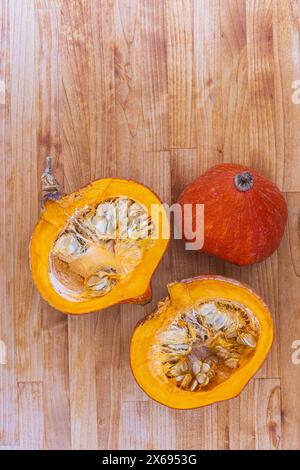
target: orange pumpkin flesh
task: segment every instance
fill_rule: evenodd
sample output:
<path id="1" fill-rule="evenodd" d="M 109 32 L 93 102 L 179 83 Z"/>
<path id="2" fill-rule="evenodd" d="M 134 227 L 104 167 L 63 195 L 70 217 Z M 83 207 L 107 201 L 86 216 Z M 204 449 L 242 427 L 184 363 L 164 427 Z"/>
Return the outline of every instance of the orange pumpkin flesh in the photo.
<path id="1" fill-rule="evenodd" d="M 278 247 L 283 234 L 287 218 L 287 207 L 284 197 L 274 184 L 256 172 L 241 165 L 233 164 L 220 164 L 211 168 L 186 187 L 179 197 L 179 203 L 183 206 L 187 204 L 204 204 L 204 245 L 200 251 L 215 255 L 220 258 L 238 265 L 247 265 L 259 262 L 271 255 Z M 187 213 L 184 221 L 187 226 L 192 225 L 195 231 L 195 212 L 194 210 L 192 224 Z"/>
<path id="2" fill-rule="evenodd" d="M 161 206 L 161 202 L 153 192 L 143 185 L 133 181 L 118 179 L 103 179 L 94 182 L 75 193 L 54 200 L 48 199 L 45 203 L 45 209 L 32 235 L 30 247 L 30 261 L 33 278 L 38 289 L 47 302 L 62 312 L 77 314 L 100 310 L 118 303 L 145 303 L 151 299 L 150 280 L 168 244 L 168 240 L 159 233 L 159 227 L 151 225 L 151 237 L 147 226 L 142 239 L 122 240 L 117 243 L 113 242 L 113 248 L 108 249 L 110 238 L 99 243 L 94 233 L 86 229 L 87 222 L 99 223 L 99 230 L 103 229 L 103 208 L 100 216 L 97 215 L 100 207 L 124 200 L 130 201 L 131 207 L 139 207 L 147 224 L 152 204 Z M 163 207 L 161 213 L 166 227 L 169 223 Z M 108 291 L 102 291 L 104 279 L 110 286 Z M 88 240 L 90 236 L 94 238 L 92 242 Z M 77 231 L 74 237 L 74 225 Z M 139 249 L 135 250 L 137 244 Z"/>
<path id="3" fill-rule="evenodd" d="M 250 379 L 260 367 L 267 355 L 273 340 L 273 323 L 268 309 L 262 300 L 249 288 L 236 281 L 218 276 L 201 276 L 168 285 L 169 297 L 160 302 L 156 311 L 148 316 L 137 325 L 132 337 L 130 354 L 131 366 L 135 378 L 140 387 L 152 398 L 160 403 L 173 408 L 182 409 L 196 408 L 232 398 L 239 394 Z"/>

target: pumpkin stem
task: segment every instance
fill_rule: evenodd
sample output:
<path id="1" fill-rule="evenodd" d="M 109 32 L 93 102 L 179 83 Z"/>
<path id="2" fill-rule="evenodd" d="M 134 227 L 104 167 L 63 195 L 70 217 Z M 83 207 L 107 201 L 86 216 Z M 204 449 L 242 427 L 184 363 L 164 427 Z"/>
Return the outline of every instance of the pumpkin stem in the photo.
<path id="1" fill-rule="evenodd" d="M 60 190 L 60 185 L 52 173 L 52 157 L 47 155 L 46 160 L 46 166 L 44 171 L 41 177 L 42 191 L 45 193 L 42 198 L 42 207 L 44 207 L 44 202 L 48 199 L 56 200 L 61 198 L 62 194 Z"/>
<path id="2" fill-rule="evenodd" d="M 248 171 L 244 171 L 244 172 L 237 175 L 235 175 L 234 180 L 235 185 L 238 190 L 244 192 L 245 192 L 252 188 L 253 184 L 253 178 L 252 174 Z"/>

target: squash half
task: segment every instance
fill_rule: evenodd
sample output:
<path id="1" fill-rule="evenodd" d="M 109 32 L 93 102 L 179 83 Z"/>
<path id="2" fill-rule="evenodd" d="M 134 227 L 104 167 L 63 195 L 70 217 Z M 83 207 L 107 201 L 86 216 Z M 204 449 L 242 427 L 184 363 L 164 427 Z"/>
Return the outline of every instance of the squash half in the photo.
<path id="1" fill-rule="evenodd" d="M 269 311 L 262 299 L 249 288 L 237 281 L 219 276 L 206 275 L 173 283 L 168 285 L 169 296 L 158 304 L 157 310 L 138 323 L 134 331 L 131 341 L 130 357 L 132 372 L 138 384 L 148 396 L 160 403 L 169 407 L 179 409 L 190 409 L 205 406 L 237 396 L 260 367 L 267 356 L 273 340 L 273 322 Z M 215 311 L 216 305 L 224 309 L 225 314 Z M 212 331 L 216 334 L 212 340 L 208 338 Z"/>
<path id="2" fill-rule="evenodd" d="M 63 294 L 55 285 L 51 271 L 51 255 L 55 243 L 64 229 L 68 231 L 68 225 L 74 214 L 79 214 L 87 208 L 94 208 L 102 202 L 122 198 L 141 205 L 145 211 L 150 213 L 152 205 L 160 206 L 160 220 L 164 223 L 164 227 L 169 227 L 167 216 L 159 198 L 146 186 L 131 180 L 109 178 L 96 181 L 70 195 L 47 198 L 44 211 L 32 235 L 30 246 L 30 262 L 33 279 L 40 293 L 49 304 L 62 312 L 74 314 L 79 314 L 103 309 L 118 303 L 145 303 L 151 299 L 151 289 L 150 284 L 151 278 L 167 247 L 169 239 L 165 229 L 163 235 L 157 223 L 152 229 L 151 246 L 146 246 L 138 263 L 124 276 L 120 276 L 116 285 L 104 295 L 81 299 L 80 296 L 75 299 Z M 92 255 L 86 263 L 94 263 L 96 254 L 92 251 Z M 84 270 L 84 263 L 77 263 L 81 270 Z M 123 249 L 123 255 L 126 256 L 126 250 Z"/>

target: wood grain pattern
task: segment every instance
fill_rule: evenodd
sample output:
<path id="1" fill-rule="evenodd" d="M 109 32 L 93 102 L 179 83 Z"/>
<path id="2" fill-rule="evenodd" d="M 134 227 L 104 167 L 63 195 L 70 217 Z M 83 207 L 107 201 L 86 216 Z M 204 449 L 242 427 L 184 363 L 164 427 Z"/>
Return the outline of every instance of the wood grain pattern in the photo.
<path id="1" fill-rule="evenodd" d="M 260 171 L 274 180 L 276 175 L 276 165 L 281 159 L 281 155 L 276 153 L 275 134 L 275 111 L 274 86 L 273 29 L 272 31 L 273 19 L 273 4 L 272 0 L 255 0 L 247 3 L 246 17 L 247 39 L 248 76 L 249 90 L 249 106 L 250 110 L 249 121 L 249 142 L 251 163 L 255 165 Z"/>
<path id="2" fill-rule="evenodd" d="M 292 423 L 300 421 L 299 406 L 297 406 L 297 392 L 300 382 L 299 365 L 293 363 L 291 357 L 293 352 L 292 343 L 300 337 L 299 312 L 299 301 L 300 293 L 299 286 L 300 266 L 299 251 L 297 247 L 299 244 L 299 207 L 300 195 L 294 193 L 287 196 L 288 205 L 290 214 L 288 228 L 286 231 L 281 249 L 279 253 L 279 272 L 280 284 L 279 288 L 280 328 L 280 334 L 279 353 L 281 369 L 282 405 L 282 448 L 288 447 L 292 449 L 299 449 L 300 431 L 297 425 L 295 428 Z"/>
<path id="3" fill-rule="evenodd" d="M 11 147 L 11 106 L 9 105 L 11 98 L 10 86 L 9 85 L 11 71 L 10 48 L 11 37 L 10 30 L 10 25 L 9 2 L 2 2 L 0 26 L 0 79 L 3 84 L 4 94 L 0 108 L 0 151 L 1 167 L 6 170 L 4 174 L 7 182 L 8 188 L 1 199 L 1 206 L 2 222 L 0 230 L 2 243 L 0 244 L 1 270 L 0 283 L 2 306 L 0 316 L 0 338 L 4 345 L 1 349 L 5 348 L 5 364 L 1 364 L 0 377 L 0 445 L 15 445 L 19 437 L 18 422 L 17 379 L 15 355 L 15 338 L 12 282 L 13 278 L 12 258 L 8 255 L 8 251 L 12 246 L 12 242 L 7 229 L 7 224 L 11 227 L 11 217 L 6 209 L 7 201 L 12 201 L 12 190 L 9 186 L 9 181 L 13 179 L 12 166 L 6 163 L 7 158 L 9 162 L 12 158 Z"/>
<path id="4" fill-rule="evenodd" d="M 21 449 L 41 450 L 44 449 L 44 440 L 43 403 L 42 382 L 19 382 L 18 385 L 19 411 L 20 444 Z"/>
<path id="5" fill-rule="evenodd" d="M 255 413 L 254 417 L 255 421 L 255 426 L 256 450 L 266 449 L 269 450 L 281 448 L 281 406 L 280 383 L 280 379 L 255 379 Z"/>
<path id="6" fill-rule="evenodd" d="M 292 343 L 299 339 L 300 245 L 299 232 L 300 182 L 299 178 L 300 106 L 292 101 L 293 82 L 300 79 L 300 0 L 0 0 L 0 144 L 1 176 L 4 181 L 1 202 L 0 288 L 2 301 L 0 316 L 0 449 L 300 449 L 300 416 L 298 403 L 300 366 L 292 362 Z M 55 170 L 66 191 L 72 191 L 97 178 L 115 176 L 134 178 L 152 187 L 165 202 L 174 202 L 185 185 L 211 165 L 223 161 L 250 164 L 276 182 L 286 194 L 289 208 L 289 223 L 280 248 L 271 258 L 258 265 L 242 269 L 205 255 L 198 256 L 185 250 L 180 239 L 172 242 L 153 279 L 153 302 L 147 306 L 123 305 L 79 318 L 64 316 L 43 302 L 32 283 L 28 260 L 28 242 L 39 215 L 40 179 L 45 156 L 53 154 Z M 249 283 L 262 295 L 272 310 L 276 327 L 276 339 L 267 361 L 238 398 L 199 410 L 185 411 L 171 410 L 152 401 L 139 389 L 132 377 L 128 360 L 130 335 L 137 321 L 153 309 L 157 300 L 166 295 L 166 282 L 207 272 L 227 275 Z"/>
<path id="7" fill-rule="evenodd" d="M 297 146 L 300 136 L 300 119 L 299 106 L 295 105 L 291 97 L 291 90 L 294 91 L 293 86 L 293 82 L 297 80 L 300 75 L 300 63 L 299 59 L 300 49 L 300 37 L 299 26 L 300 4 L 299 0 L 281 2 L 277 0 L 273 5 L 274 74 L 275 94 L 275 98 L 276 106 L 275 111 L 276 121 L 276 145 L 279 165 L 277 163 L 277 182 L 284 191 L 295 192 L 299 191 L 300 184 L 299 180 L 296 176 L 299 172 L 299 159 L 297 156 Z"/>
<path id="8" fill-rule="evenodd" d="M 192 4 L 191 0 L 167 0 L 166 5 L 167 25 L 166 29 L 167 35 L 167 61 L 168 83 L 168 111 L 169 133 L 169 148 L 189 148 L 194 146 L 194 119 L 194 107 L 192 104 L 192 95 L 193 75 L 192 71 L 193 63 L 193 27 Z"/>

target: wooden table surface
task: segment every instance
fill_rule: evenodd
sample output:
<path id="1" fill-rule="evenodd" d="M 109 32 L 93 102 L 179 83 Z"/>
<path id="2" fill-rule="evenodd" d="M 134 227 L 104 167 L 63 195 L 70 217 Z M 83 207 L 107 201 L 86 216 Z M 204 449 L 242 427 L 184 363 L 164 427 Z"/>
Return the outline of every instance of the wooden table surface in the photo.
<path id="1" fill-rule="evenodd" d="M 297 223 L 300 204 L 300 105 L 293 89 L 300 78 L 300 0 L 1 0 L 0 35 L 0 124 L 2 197 L 1 202 L 0 423 L 0 448 L 7 449 L 288 449 L 300 448 L 300 366 L 292 362 L 293 342 L 300 339 L 300 244 Z M 149 185 L 168 203 L 175 200 L 184 186 L 211 165 L 221 162 L 236 162 L 248 164 L 276 182 L 286 195 L 289 211 L 288 225 L 279 250 L 265 262 L 248 268 L 238 268 L 211 257 L 185 252 L 181 240 L 172 243 L 153 280 L 154 292 L 153 303 L 147 306 L 122 305 L 78 318 L 64 315 L 50 307 L 41 299 L 31 279 L 28 257 L 30 235 L 39 216 L 40 179 L 47 154 L 53 155 L 56 174 L 68 193 L 98 178 L 111 176 L 130 177 Z M 130 370 L 128 358 L 130 337 L 134 326 L 166 293 L 166 282 L 209 272 L 230 276 L 247 282 L 260 293 L 271 308 L 276 324 L 276 339 L 267 361 L 238 398 L 198 410 L 174 411 L 152 401 L 136 386 Z"/>

